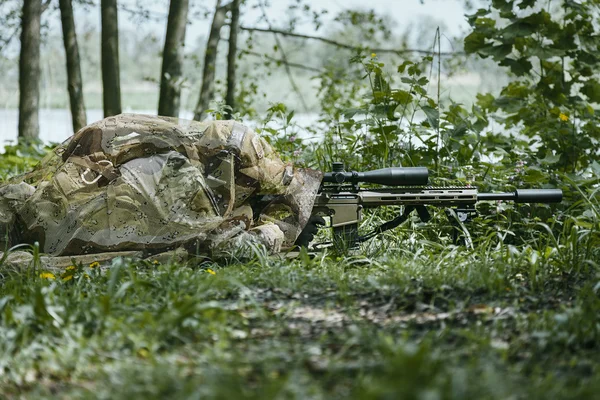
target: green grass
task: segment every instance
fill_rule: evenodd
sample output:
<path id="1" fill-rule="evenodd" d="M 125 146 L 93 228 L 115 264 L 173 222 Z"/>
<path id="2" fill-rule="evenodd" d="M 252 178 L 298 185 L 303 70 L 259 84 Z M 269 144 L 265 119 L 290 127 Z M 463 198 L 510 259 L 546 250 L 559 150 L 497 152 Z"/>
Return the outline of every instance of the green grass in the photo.
<path id="1" fill-rule="evenodd" d="M 373 253 L 378 246 L 364 249 L 357 256 L 340 258 L 329 255 L 303 256 L 291 261 L 258 253 L 254 259 L 243 263 L 164 265 L 115 259 L 110 267 L 102 270 L 81 265 L 70 281 L 42 279 L 33 266 L 25 272 L 2 271 L 2 289 L 0 297 L 0 393 L 1 397 L 142 398 L 406 398 L 423 399 L 460 398 L 592 398 L 600 388 L 600 306 L 597 250 L 576 266 L 563 263 L 559 247 L 549 257 L 537 257 L 533 273 L 531 250 L 506 245 L 474 251 L 422 241 L 409 248 L 388 240 L 386 254 Z"/>
<path id="2" fill-rule="evenodd" d="M 468 225 L 476 244 L 474 250 L 450 244 L 448 224 L 442 211 L 435 212 L 429 224 L 412 221 L 377 238 L 352 255 L 320 254 L 311 259 L 306 253 L 293 260 L 267 256 L 257 248 L 254 258 L 242 262 L 166 264 L 116 259 L 104 269 L 81 265 L 52 279 L 42 278 L 35 246 L 33 264 L 17 272 L 0 260 L 0 398 L 86 398 L 125 399 L 150 398 L 261 398 L 552 399 L 595 398 L 600 390 L 600 231 L 596 179 L 586 185 L 565 185 L 566 203 L 558 207 L 505 206 L 496 213 L 492 204 L 481 204 L 480 216 Z M 0 161 L 0 177 L 4 179 L 27 170 L 48 150 L 41 145 L 9 146 Z M 374 227 L 397 212 L 391 208 L 366 215 L 365 224 Z"/>

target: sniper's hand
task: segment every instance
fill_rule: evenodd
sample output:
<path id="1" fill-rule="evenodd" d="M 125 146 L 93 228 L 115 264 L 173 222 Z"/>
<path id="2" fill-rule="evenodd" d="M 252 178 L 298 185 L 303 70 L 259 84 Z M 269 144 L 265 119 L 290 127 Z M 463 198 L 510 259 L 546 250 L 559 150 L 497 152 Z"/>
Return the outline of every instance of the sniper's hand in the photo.
<path id="1" fill-rule="evenodd" d="M 309 243 L 313 240 L 315 235 L 318 231 L 318 229 L 326 224 L 326 222 L 323 217 L 319 216 L 311 216 L 308 222 L 296 240 L 295 245 L 301 247 L 308 247 Z"/>

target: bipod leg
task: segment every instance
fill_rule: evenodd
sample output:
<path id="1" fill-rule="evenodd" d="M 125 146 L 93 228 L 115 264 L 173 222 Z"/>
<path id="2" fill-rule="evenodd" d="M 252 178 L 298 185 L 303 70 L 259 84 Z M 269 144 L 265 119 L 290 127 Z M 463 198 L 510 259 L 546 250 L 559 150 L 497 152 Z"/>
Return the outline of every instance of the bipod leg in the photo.
<path id="1" fill-rule="evenodd" d="M 414 210 L 417 209 L 418 212 L 421 219 L 425 218 L 429 219 L 429 214 L 424 206 L 417 206 L 407 205 L 404 209 L 402 214 L 391 220 L 384 223 L 375 229 L 371 232 L 361 237 L 357 237 L 357 241 L 360 243 L 364 242 L 374 237 L 379 234 L 391 229 L 395 228 L 406 221 Z"/>
<path id="2" fill-rule="evenodd" d="M 472 216 L 475 212 L 474 208 L 466 207 L 465 208 L 455 209 L 446 209 L 446 214 L 452 227 L 452 233 L 453 243 L 456 245 L 464 245 L 465 247 L 473 249 L 473 242 L 469 232 L 465 225 L 465 223 L 471 220 Z"/>

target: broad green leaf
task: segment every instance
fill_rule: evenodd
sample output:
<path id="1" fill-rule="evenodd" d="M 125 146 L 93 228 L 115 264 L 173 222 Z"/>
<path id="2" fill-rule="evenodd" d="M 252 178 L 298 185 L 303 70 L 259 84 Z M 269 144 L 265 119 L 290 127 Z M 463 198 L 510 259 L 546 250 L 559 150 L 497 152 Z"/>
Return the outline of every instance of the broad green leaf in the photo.
<path id="1" fill-rule="evenodd" d="M 584 85 L 581 90 L 583 94 L 587 96 L 591 102 L 596 103 L 600 103 L 600 83 L 593 79 L 587 81 Z"/>
<path id="2" fill-rule="evenodd" d="M 518 6 L 521 10 L 526 8 L 528 7 L 532 7 L 535 5 L 536 1 L 537 0 L 522 0 L 520 4 Z"/>
<path id="3" fill-rule="evenodd" d="M 591 164 L 592 171 L 593 171 L 596 176 L 600 177 L 600 163 L 596 162 L 598 161 L 593 161 Z"/>
<path id="4" fill-rule="evenodd" d="M 351 108 L 344 110 L 342 114 L 345 118 L 349 119 L 356 115 L 357 114 L 365 114 L 365 110 L 360 108 Z"/>
<path id="5" fill-rule="evenodd" d="M 489 14 L 490 10 L 482 8 L 480 8 L 474 13 L 465 15 L 470 25 L 475 25 L 475 21 L 481 17 L 482 17 Z"/>
<path id="6" fill-rule="evenodd" d="M 518 76 L 522 76 L 527 74 L 533 69 L 532 63 L 528 59 L 524 58 L 515 59 L 509 58 L 505 58 L 498 64 L 509 67 L 512 73 Z"/>
<path id="7" fill-rule="evenodd" d="M 405 70 L 407 66 L 414 64 L 413 62 L 409 60 L 405 60 L 401 65 L 399 65 L 397 70 L 399 73 L 403 73 Z"/>
<path id="8" fill-rule="evenodd" d="M 494 102 L 495 99 L 493 95 L 489 93 L 483 94 L 479 93 L 476 97 L 477 97 L 477 102 L 483 109 L 487 110 L 491 109 L 495 109 Z"/>
<path id="9" fill-rule="evenodd" d="M 492 5 L 493 7 L 501 12 L 508 12 L 512 11 L 513 5 L 513 0 L 492 0 Z"/>
<path id="10" fill-rule="evenodd" d="M 490 56 L 495 60 L 499 61 L 503 60 L 506 56 L 512 52 L 512 44 L 501 44 L 503 45 L 489 46 L 483 47 L 478 53 Z"/>
<path id="11" fill-rule="evenodd" d="M 402 90 L 396 90 L 392 92 L 392 98 L 397 102 L 402 105 L 408 104 L 408 103 L 412 101 L 413 97 L 408 91 Z"/>
<path id="12" fill-rule="evenodd" d="M 439 129 L 439 110 L 431 107 L 429 106 L 421 106 L 422 109 L 426 115 L 427 120 L 432 128 L 437 129 L 435 130 Z"/>
<path id="13" fill-rule="evenodd" d="M 528 183 L 534 183 L 538 184 L 546 179 L 546 174 L 542 172 L 539 168 L 535 167 L 529 167 L 526 169 L 526 173 L 523 179 L 524 181 Z"/>
<path id="14" fill-rule="evenodd" d="M 485 34 L 475 31 L 470 34 L 464 39 L 464 48 L 467 53 L 474 53 L 487 46 L 486 40 L 487 38 Z"/>
<path id="15" fill-rule="evenodd" d="M 544 60 L 555 57 L 561 57 L 565 55 L 566 51 L 562 49 L 553 48 L 546 46 L 542 46 L 537 43 L 530 47 L 529 48 L 529 54 L 532 56 L 537 57 Z"/>
<path id="16" fill-rule="evenodd" d="M 517 20 L 517 21 L 507 26 L 501 30 L 501 34 L 504 39 L 515 39 L 513 38 L 528 36 L 538 31 L 539 26 L 528 22 L 523 20 Z"/>
<path id="17" fill-rule="evenodd" d="M 287 116 L 286 120 L 286 124 L 288 124 L 289 125 L 294 115 L 294 110 L 292 110 Z"/>
<path id="18" fill-rule="evenodd" d="M 554 164 L 560 161 L 561 155 L 562 154 L 559 154 L 553 155 L 549 150 L 546 154 L 545 158 L 541 159 L 537 159 L 540 164 Z"/>

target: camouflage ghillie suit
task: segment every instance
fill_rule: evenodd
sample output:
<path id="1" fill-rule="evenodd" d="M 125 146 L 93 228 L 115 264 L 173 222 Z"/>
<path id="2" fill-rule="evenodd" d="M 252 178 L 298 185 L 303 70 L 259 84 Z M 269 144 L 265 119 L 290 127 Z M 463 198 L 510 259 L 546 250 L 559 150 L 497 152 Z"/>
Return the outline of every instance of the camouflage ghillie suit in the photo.
<path id="1" fill-rule="evenodd" d="M 31 243 L 38 240 L 44 252 L 55 255 L 69 255 L 126 250 L 144 250 L 153 253 L 184 246 L 188 251 L 221 256 L 240 249 L 247 251 L 251 243 L 261 243 L 273 252 L 292 245 L 310 216 L 314 198 L 321 180 L 321 172 L 296 168 L 284 163 L 266 142 L 245 126 L 232 121 L 200 122 L 142 115 L 125 114 L 105 119 L 85 127 L 41 161 L 34 171 L 0 188 L 0 223 L 11 238 Z M 253 204 L 252 200 L 257 194 L 270 196 L 271 201 L 261 205 Z"/>

